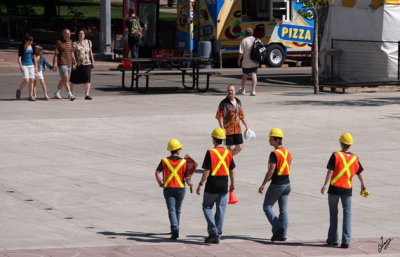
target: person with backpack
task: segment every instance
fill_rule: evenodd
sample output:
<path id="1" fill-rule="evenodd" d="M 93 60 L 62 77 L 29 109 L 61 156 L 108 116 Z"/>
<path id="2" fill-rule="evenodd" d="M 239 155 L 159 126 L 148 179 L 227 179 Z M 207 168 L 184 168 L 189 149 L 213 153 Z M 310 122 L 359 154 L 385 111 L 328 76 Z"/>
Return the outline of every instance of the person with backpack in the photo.
<path id="1" fill-rule="evenodd" d="M 251 97 L 256 95 L 257 78 L 257 70 L 259 66 L 259 62 L 252 60 L 250 55 L 255 41 L 256 39 L 253 35 L 253 29 L 247 27 L 245 31 L 246 36 L 241 42 L 240 44 L 238 60 L 238 67 L 242 67 L 242 71 L 243 75 L 242 76 L 241 87 L 238 92 L 243 95 L 246 93 L 245 89 L 247 80 L 249 75 L 251 75 L 252 81 L 252 88 L 250 93 Z"/>
<path id="2" fill-rule="evenodd" d="M 134 58 L 138 58 L 139 56 L 138 50 L 139 51 L 140 40 L 143 36 L 147 29 L 147 24 L 145 24 L 143 20 L 142 20 L 135 14 L 135 10 L 131 8 L 130 10 L 129 8 L 129 13 L 130 17 L 126 20 L 126 32 L 128 36 L 128 40 L 129 48 L 131 52 L 131 57 Z"/>

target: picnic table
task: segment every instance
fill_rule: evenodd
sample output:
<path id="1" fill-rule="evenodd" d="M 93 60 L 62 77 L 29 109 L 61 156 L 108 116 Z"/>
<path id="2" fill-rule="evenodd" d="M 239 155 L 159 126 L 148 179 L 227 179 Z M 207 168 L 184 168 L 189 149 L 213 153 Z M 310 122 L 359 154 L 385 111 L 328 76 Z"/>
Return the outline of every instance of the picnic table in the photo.
<path id="1" fill-rule="evenodd" d="M 176 57 L 172 58 L 160 57 L 155 58 L 123 58 L 123 62 L 131 62 L 131 68 L 124 67 L 118 69 L 122 72 L 122 85 L 125 89 L 125 72 L 131 70 L 131 90 L 135 85 L 137 92 L 147 92 L 149 85 L 149 78 L 152 76 L 181 76 L 182 86 L 187 89 L 196 89 L 201 92 L 206 92 L 209 88 L 210 76 L 215 75 L 220 75 L 220 72 L 210 71 L 200 71 L 201 65 L 211 63 L 213 59 L 198 57 Z M 206 82 L 202 88 L 199 82 L 201 74 L 206 76 Z M 145 77 L 145 85 L 141 87 L 138 80 L 142 77 Z M 192 82 L 190 86 L 186 83 L 186 76 L 192 77 Z"/>

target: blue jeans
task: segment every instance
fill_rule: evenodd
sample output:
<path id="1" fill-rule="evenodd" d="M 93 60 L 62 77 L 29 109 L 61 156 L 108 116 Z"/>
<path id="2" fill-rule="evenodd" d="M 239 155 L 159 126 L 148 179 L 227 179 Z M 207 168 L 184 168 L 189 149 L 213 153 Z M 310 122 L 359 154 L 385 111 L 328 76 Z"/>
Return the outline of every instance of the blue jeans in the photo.
<path id="1" fill-rule="evenodd" d="M 168 210 L 168 214 L 171 226 L 171 232 L 174 233 L 179 233 L 179 224 L 181 209 L 182 202 L 184 198 L 185 194 L 185 188 L 164 188 L 164 191 L 163 191 L 167 206 Z"/>
<path id="2" fill-rule="evenodd" d="M 227 194 L 213 194 L 204 192 L 203 202 L 202 207 L 203 205 L 203 211 L 208 225 L 207 228 L 209 235 L 214 234 L 221 236 L 222 234 L 223 225 L 225 212 L 227 201 Z M 216 211 L 214 216 L 212 210 L 215 203 L 216 205 Z"/>
<path id="3" fill-rule="evenodd" d="M 263 209 L 269 221 L 272 226 L 272 234 L 276 233 L 279 229 L 283 228 L 284 232 L 285 239 L 287 235 L 288 217 L 288 212 L 287 208 L 288 196 L 291 190 L 291 186 L 289 182 L 288 184 L 280 185 L 270 184 L 270 185 L 266 193 L 263 205 Z M 276 215 L 273 210 L 273 205 L 278 201 L 279 208 L 279 219 Z"/>
<path id="4" fill-rule="evenodd" d="M 327 241 L 331 243 L 338 243 L 338 203 L 340 198 L 342 204 L 343 210 L 343 217 L 342 240 L 342 244 L 350 244 L 351 240 L 351 213 L 352 215 L 351 207 L 351 201 L 352 197 L 350 196 L 342 195 L 328 194 L 328 200 L 330 216 L 330 224 L 328 233 L 328 237 Z"/>

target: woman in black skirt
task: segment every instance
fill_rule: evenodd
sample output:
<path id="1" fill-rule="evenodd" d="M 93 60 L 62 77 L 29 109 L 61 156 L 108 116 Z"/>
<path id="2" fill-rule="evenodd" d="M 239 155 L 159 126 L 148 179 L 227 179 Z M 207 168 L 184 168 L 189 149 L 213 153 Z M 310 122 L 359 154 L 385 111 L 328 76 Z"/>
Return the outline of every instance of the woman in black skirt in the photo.
<path id="1" fill-rule="evenodd" d="M 77 33 L 78 40 L 73 43 L 73 54 L 75 55 L 76 65 L 73 65 L 73 70 L 70 77 L 71 85 L 71 92 L 74 88 L 74 84 L 84 84 L 85 90 L 85 100 L 92 100 L 92 97 L 90 96 L 91 78 L 91 69 L 95 67 L 95 64 L 92 49 L 92 41 L 85 39 L 85 31 L 80 29 Z"/>

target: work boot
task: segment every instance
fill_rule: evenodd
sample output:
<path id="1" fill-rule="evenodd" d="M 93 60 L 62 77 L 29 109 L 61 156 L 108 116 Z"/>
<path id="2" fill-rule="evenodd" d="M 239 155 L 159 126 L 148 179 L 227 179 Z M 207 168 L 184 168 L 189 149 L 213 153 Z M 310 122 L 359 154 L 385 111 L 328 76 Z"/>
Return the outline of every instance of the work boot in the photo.
<path id="1" fill-rule="evenodd" d="M 326 246 L 331 247 L 336 247 L 340 244 L 336 243 L 330 242 L 327 240 L 326 241 Z"/>
<path id="2" fill-rule="evenodd" d="M 219 244 L 219 239 L 217 235 L 215 234 L 210 234 L 209 236 L 205 238 L 205 243 Z"/>
<path id="3" fill-rule="evenodd" d="M 271 238 L 271 241 L 284 241 L 282 240 L 284 237 L 284 230 L 285 229 L 281 228 L 279 229 L 275 232 Z"/>
<path id="4" fill-rule="evenodd" d="M 179 237 L 179 233 L 177 232 L 172 232 L 172 234 L 170 238 L 174 240 L 178 239 Z"/>

